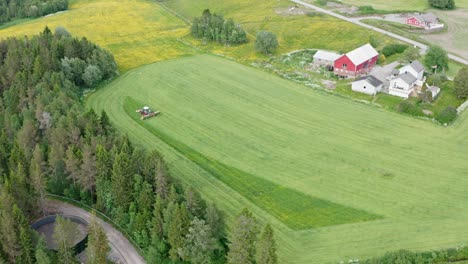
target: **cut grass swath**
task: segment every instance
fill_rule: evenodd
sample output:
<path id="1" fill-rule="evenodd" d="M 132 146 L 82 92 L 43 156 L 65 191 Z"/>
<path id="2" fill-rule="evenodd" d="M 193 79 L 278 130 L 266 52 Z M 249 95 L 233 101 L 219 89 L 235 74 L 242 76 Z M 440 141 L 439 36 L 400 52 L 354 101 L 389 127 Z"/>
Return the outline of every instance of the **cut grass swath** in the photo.
<path id="1" fill-rule="evenodd" d="M 294 230 L 298 230 L 326 226 L 373 220 L 381 218 L 380 216 L 318 198 L 307 195 L 292 189 L 280 186 L 272 182 L 245 172 L 217 161 L 198 152 L 157 129 L 157 126 L 152 126 L 145 122 L 140 120 L 133 110 L 144 104 L 126 96 L 124 103 L 124 107 L 125 111 L 133 120 L 182 154 L 202 168 L 250 200 Z"/>

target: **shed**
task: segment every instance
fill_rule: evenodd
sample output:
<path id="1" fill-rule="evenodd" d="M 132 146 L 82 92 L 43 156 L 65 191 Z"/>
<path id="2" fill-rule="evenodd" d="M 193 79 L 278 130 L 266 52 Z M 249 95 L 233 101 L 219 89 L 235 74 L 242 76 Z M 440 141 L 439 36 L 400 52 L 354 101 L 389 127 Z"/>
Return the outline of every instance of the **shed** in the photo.
<path id="1" fill-rule="evenodd" d="M 433 101 L 436 97 L 437 97 L 440 92 L 441 89 L 439 87 L 435 86 L 431 86 L 426 83 L 427 89 L 427 90 L 431 92 L 432 96 Z"/>
<path id="2" fill-rule="evenodd" d="M 323 66 L 333 66 L 335 61 L 340 57 L 341 57 L 341 54 L 340 54 L 333 52 L 321 50 L 318 50 L 313 57 L 313 63 L 314 65 Z"/>
<path id="3" fill-rule="evenodd" d="M 378 92 L 380 92 L 383 86 L 383 82 L 382 82 L 372 75 L 368 75 L 370 76 L 366 76 L 359 78 L 352 82 L 352 90 L 358 92 L 374 95 Z"/>

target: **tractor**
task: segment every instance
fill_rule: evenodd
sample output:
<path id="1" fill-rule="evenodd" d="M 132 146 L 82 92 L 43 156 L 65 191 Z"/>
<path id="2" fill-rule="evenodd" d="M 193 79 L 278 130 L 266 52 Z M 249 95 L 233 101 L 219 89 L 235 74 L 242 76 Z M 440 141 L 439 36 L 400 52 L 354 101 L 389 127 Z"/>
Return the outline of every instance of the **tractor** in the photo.
<path id="1" fill-rule="evenodd" d="M 145 120 L 153 117 L 161 113 L 158 111 L 154 111 L 150 108 L 147 106 L 145 106 L 142 108 L 135 111 L 141 115 L 140 119 L 143 120 Z"/>

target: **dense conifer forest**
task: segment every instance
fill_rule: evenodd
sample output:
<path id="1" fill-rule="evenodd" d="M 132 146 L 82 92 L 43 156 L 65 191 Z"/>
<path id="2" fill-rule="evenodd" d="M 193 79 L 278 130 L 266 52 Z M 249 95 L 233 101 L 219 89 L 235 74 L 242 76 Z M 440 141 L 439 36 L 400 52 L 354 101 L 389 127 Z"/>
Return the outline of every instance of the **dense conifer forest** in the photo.
<path id="1" fill-rule="evenodd" d="M 33 18 L 42 16 L 60 11 L 66 10 L 68 7 L 68 0 L 0 0 L 0 24 L 16 19 L 23 18 Z"/>
<path id="2" fill-rule="evenodd" d="M 255 258 L 275 261 L 258 263 L 276 263 L 276 254 L 271 228 L 266 228 L 262 237 L 256 219 L 246 209 L 240 214 L 228 243 L 223 215 L 213 204 L 207 204 L 195 189 L 185 188 L 171 177 L 163 157 L 157 152 L 147 152 L 132 145 L 128 138 L 117 133 L 105 112 L 99 113 L 85 109 L 81 99 L 84 90 L 111 79 L 119 73 L 112 54 L 83 38 L 74 38 L 61 27 L 54 34 L 46 27 L 42 34 L 29 38 L 11 38 L 0 42 L 0 220 L 0 263 L 40 263 L 43 256 L 65 260 L 46 250 L 36 235 L 29 227 L 30 222 L 42 216 L 48 193 L 65 196 L 80 201 L 105 213 L 127 232 L 144 252 L 147 263 L 174 263 L 186 261 L 194 263 L 238 263 L 239 257 L 252 262 Z M 259 248 L 256 256 L 255 246 Z M 228 247 L 232 249 L 227 256 Z"/>

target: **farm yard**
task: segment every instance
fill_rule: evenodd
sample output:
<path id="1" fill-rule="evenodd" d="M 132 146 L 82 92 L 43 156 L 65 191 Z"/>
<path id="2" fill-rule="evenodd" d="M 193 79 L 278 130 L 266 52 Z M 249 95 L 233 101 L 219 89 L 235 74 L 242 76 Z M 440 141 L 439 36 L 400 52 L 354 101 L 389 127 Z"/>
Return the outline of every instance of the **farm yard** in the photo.
<path id="1" fill-rule="evenodd" d="M 153 1 L 73 0 L 69 11 L 0 29 L 0 38 L 37 34 L 47 25 L 52 29 L 61 25 L 76 36 L 84 36 L 108 49 L 114 54 L 123 75 L 86 96 L 86 105 L 98 112 L 105 110 L 113 124 L 133 142 L 150 150 L 156 149 L 164 155 L 174 176 L 183 183 L 200 191 L 207 200 L 215 202 L 226 214 L 230 222 L 243 207 L 249 208 L 262 223 L 271 223 L 275 230 L 281 263 L 331 263 L 379 256 L 388 251 L 402 249 L 426 251 L 455 247 L 466 243 L 468 232 L 467 156 L 468 152 L 468 114 L 464 114 L 448 127 L 392 112 L 378 106 L 349 99 L 339 93 L 341 81 L 336 89 L 338 96 L 321 89 L 311 89 L 268 73 L 263 67 L 251 67 L 278 58 L 255 53 L 253 39 L 258 30 L 270 30 L 276 32 L 281 43 L 277 53 L 282 54 L 306 48 L 323 49 L 345 52 L 368 42 L 371 34 L 383 44 L 392 42 L 389 38 L 328 16 L 302 13 L 287 15 L 277 12 L 291 5 L 288 0 L 262 1 L 169 0 L 159 5 Z M 247 31 L 251 41 L 247 44 L 229 47 L 217 44 L 205 43 L 190 36 L 189 25 L 183 20 L 199 16 L 206 7 L 239 21 Z M 147 104 L 160 112 L 159 116 L 143 121 L 135 110 Z M 372 1 L 377 9 L 391 2 Z M 377 100 L 395 102 L 394 98 L 379 96 Z M 418 8 L 425 9 L 425 2 L 421 0 Z M 357 94 L 356 99 L 373 100 Z"/>
<path id="2" fill-rule="evenodd" d="M 310 90 L 260 71 L 214 56 L 204 55 L 158 63 L 133 70 L 90 96 L 87 104 L 97 110 L 106 109 L 117 127 L 128 133 L 132 140 L 150 148 L 161 150 L 169 160 L 171 168 L 183 181 L 196 187 L 209 199 L 215 201 L 230 214 L 245 206 L 249 207 L 264 221 L 272 222 L 277 229 L 281 247 L 281 258 L 288 263 L 328 263 L 350 258 L 363 258 L 402 248 L 420 250 L 455 246 L 464 242 L 465 217 L 468 213 L 464 205 L 468 199 L 465 188 L 468 183 L 464 176 L 467 138 L 463 131 L 467 126 L 465 114 L 454 126 L 447 128 L 395 114 L 373 107 Z M 300 208 L 303 199 L 321 199 L 324 212 L 342 208 L 349 213 L 342 224 L 336 225 L 321 214 L 282 216 L 286 209 Z M 161 116 L 141 123 L 135 115 L 134 108 L 141 102 L 149 102 L 161 110 Z M 352 219 L 355 210 L 361 210 L 361 216 L 368 215 L 376 220 Z M 293 190 L 302 194 L 291 200 L 281 194 Z M 299 225 L 306 222 L 303 217 L 307 218 L 321 228 Z M 283 208 L 269 201 L 285 200 Z M 268 188 L 261 187 L 266 181 Z"/>

